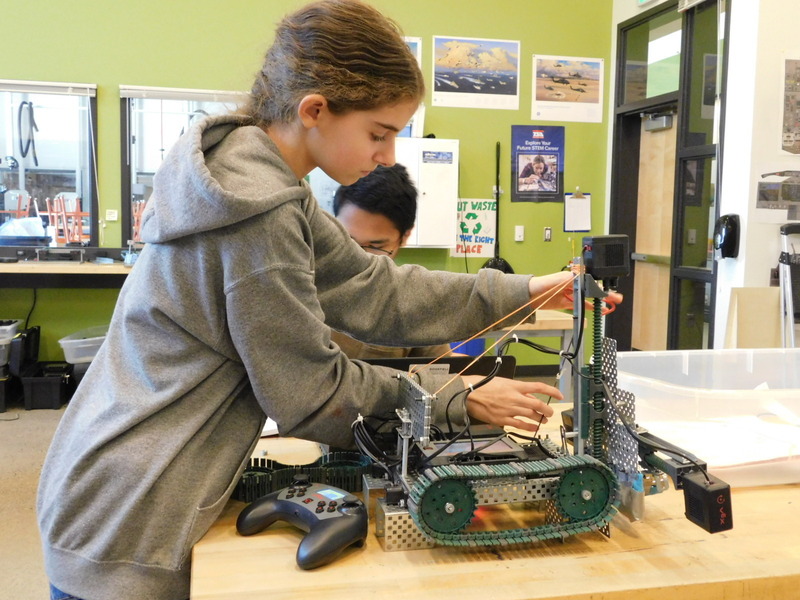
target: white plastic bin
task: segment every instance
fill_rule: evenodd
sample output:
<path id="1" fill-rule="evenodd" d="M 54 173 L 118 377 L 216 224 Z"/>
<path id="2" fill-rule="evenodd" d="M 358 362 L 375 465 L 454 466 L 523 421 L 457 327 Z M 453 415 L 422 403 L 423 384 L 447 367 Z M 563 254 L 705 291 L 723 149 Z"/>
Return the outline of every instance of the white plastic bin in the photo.
<path id="1" fill-rule="evenodd" d="M 66 362 L 74 364 L 78 364 L 91 362 L 105 339 L 108 329 L 108 325 L 92 327 L 74 333 L 59 340 L 59 344 L 61 345 L 64 352 Z"/>
<path id="2" fill-rule="evenodd" d="M 0 319 L 0 340 L 8 338 L 13 338 L 16 334 L 21 320 L 11 319 Z"/>
<path id="3" fill-rule="evenodd" d="M 800 349 L 727 349 L 651 352 L 618 352 L 619 387 L 636 395 L 636 421 L 654 434 L 691 452 L 707 462 L 711 471 L 735 486 L 763 485 L 800 482 Z"/>
<path id="4" fill-rule="evenodd" d="M 13 337 L 4 338 L 0 335 L 0 366 L 5 366 L 8 362 L 9 357 L 11 342 Z"/>

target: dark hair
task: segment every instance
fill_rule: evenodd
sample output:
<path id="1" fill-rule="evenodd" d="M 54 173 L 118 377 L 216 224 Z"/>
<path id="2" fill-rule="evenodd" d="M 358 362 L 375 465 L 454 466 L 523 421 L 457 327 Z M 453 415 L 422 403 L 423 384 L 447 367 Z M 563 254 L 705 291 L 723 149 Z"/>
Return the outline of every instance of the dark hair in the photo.
<path id="1" fill-rule="evenodd" d="M 549 167 L 546 161 L 542 155 L 536 155 L 533 159 L 531 163 L 533 165 L 540 163 L 543 165 L 543 169 L 542 173 L 544 174 L 548 173 L 549 169 Z"/>
<path id="2" fill-rule="evenodd" d="M 368 175 L 349 186 L 340 186 L 334 195 L 333 206 L 334 215 L 338 215 L 344 205 L 351 204 L 370 213 L 383 215 L 390 220 L 402 235 L 411 230 L 415 223 L 417 206 L 417 190 L 411 180 L 405 167 L 399 163 L 389 167 L 379 166 Z"/>
<path id="3" fill-rule="evenodd" d="M 425 94 L 424 80 L 418 64 L 403 38 L 398 26 L 374 8 L 357 0 L 322 0 L 308 5 L 285 17 L 277 26 L 273 43 L 267 52 L 263 65 L 253 84 L 245 112 L 256 124 L 288 123 L 294 120 L 299 101 L 308 94 L 320 94 L 326 98 L 331 112 L 341 114 L 356 110 L 369 110 L 409 100 L 420 102 Z"/>

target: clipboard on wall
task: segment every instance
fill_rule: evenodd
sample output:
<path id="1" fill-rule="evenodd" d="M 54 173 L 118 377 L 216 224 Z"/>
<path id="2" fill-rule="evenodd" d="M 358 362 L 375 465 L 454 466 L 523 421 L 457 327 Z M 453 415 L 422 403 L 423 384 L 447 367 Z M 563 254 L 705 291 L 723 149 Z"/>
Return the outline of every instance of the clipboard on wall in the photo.
<path id="1" fill-rule="evenodd" d="M 591 228 L 591 194 L 583 194 L 578 187 L 573 195 L 572 193 L 565 194 L 564 209 L 564 232 L 588 232 Z"/>

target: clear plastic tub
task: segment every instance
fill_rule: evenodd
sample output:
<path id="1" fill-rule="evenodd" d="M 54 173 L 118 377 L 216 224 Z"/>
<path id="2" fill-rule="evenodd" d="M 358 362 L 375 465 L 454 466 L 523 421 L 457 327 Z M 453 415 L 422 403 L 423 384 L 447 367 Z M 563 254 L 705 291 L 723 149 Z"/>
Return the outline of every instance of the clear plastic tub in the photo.
<path id="1" fill-rule="evenodd" d="M 747 486 L 800 482 L 800 349 L 729 349 L 650 352 L 618 352 L 618 387 L 636 395 L 636 421 L 654 434 L 691 452 L 708 463 L 709 468 L 733 486 Z"/>
<path id="2" fill-rule="evenodd" d="M 11 319 L 0 319 L 0 340 L 8 338 L 12 338 L 17 333 L 19 325 L 21 322 L 21 320 Z"/>
<path id="3" fill-rule="evenodd" d="M 5 339 L 0 335 L 0 366 L 5 366 L 8 362 L 11 344 L 13 337 L 9 337 Z"/>
<path id="4" fill-rule="evenodd" d="M 74 364 L 78 364 L 91 362 L 105 339 L 108 329 L 108 325 L 92 327 L 74 333 L 59 340 L 59 342 L 64 352 L 66 362 Z"/>

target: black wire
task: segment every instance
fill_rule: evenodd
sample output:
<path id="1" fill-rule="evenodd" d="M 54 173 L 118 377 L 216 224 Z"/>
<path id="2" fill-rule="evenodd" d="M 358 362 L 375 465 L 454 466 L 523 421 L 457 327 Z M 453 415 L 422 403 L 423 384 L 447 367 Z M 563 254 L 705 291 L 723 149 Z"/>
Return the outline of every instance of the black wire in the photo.
<path id="1" fill-rule="evenodd" d="M 557 355 L 561 355 L 562 351 L 554 348 L 548 347 L 526 339 L 520 338 L 512 339 L 514 338 L 509 338 L 502 344 L 498 353 L 501 356 L 505 354 L 506 347 L 512 343 L 520 343 L 543 353 Z M 566 353 L 569 359 L 575 358 L 574 353 Z"/>
<path id="2" fill-rule="evenodd" d="M 481 451 L 489 447 L 495 443 L 506 438 L 508 434 L 504 432 L 481 445 L 476 447 L 472 447 L 469 451 L 463 451 L 454 455 L 451 460 L 455 462 L 456 461 L 477 456 Z"/>
<path id="3" fill-rule="evenodd" d="M 535 442 L 541 451 L 549 457 L 552 458 L 559 458 L 559 455 L 551 451 L 544 447 L 542 440 L 540 437 L 535 436 L 527 436 L 515 431 L 509 434 L 513 437 L 518 437 L 527 440 Z"/>
<path id="4" fill-rule="evenodd" d="M 648 439 L 638 434 L 633 428 L 631 424 L 627 422 L 618 407 L 615 398 L 605 380 L 601 380 L 602 385 L 606 397 L 615 409 L 619 417 L 620 421 L 631 436 L 636 440 L 647 447 L 653 449 L 676 455 L 688 461 L 701 471 L 707 482 L 712 483 L 706 469 L 694 459 L 674 448 L 670 448 Z"/>
<path id="5" fill-rule="evenodd" d="M 466 396 L 471 392 L 483 386 L 493 379 L 497 374 L 502 364 L 502 358 L 498 357 L 490 373 L 480 381 L 470 387 L 467 387 L 451 396 L 446 406 L 445 415 L 449 433 L 452 435 L 453 429 L 449 414 L 450 407 L 455 398 L 462 394 L 465 394 L 464 405 L 466 402 Z M 464 413 L 466 417 L 466 411 Z"/>
<path id="6" fill-rule="evenodd" d="M 491 373 L 482 380 L 470 388 L 469 387 L 454 394 L 448 402 L 445 412 L 451 436 L 452 434 L 452 426 L 449 417 L 449 408 L 456 397 L 463 394 L 464 398 L 462 402 L 465 425 L 455 436 L 451 438 L 436 451 L 432 454 L 424 458 L 423 464 L 427 464 L 434 458 L 438 456 L 465 435 L 469 435 L 472 446 L 470 451 L 474 451 L 474 443 L 470 428 L 471 422 L 468 414 L 466 410 L 466 404 L 468 393 L 487 383 L 494 378 L 500 366 L 502 361 L 497 361 Z"/>
<path id="7" fill-rule="evenodd" d="M 34 107 L 32 102 L 28 101 L 24 101 L 20 103 L 18 110 L 18 123 L 19 145 L 21 155 L 24 159 L 31 150 L 35 167 L 39 165 L 35 146 L 34 131 L 38 132 L 38 128 L 35 122 L 34 115 Z M 28 114 L 28 125 L 26 133 L 27 138 L 23 144 L 23 132 L 22 125 L 23 109 L 27 108 Z"/>
<path id="8" fill-rule="evenodd" d="M 430 455 L 425 457 L 422 461 L 423 464 L 428 464 L 434 458 L 440 455 L 445 450 L 451 446 L 466 434 L 470 434 L 471 437 L 469 417 L 465 414 L 465 426 L 453 437 L 446 443 L 442 445 L 439 449 Z M 465 401 L 466 403 L 466 396 Z"/>
<path id="9" fill-rule="evenodd" d="M 385 471 L 390 479 L 392 476 L 391 468 L 400 462 L 395 459 L 389 457 L 377 446 L 367 430 L 367 426 L 362 419 L 357 419 L 351 426 L 355 442 L 360 451 L 372 460 L 376 464 Z"/>
<path id="10" fill-rule="evenodd" d="M 26 318 L 24 328 L 28 330 L 29 322 L 30 318 L 33 312 L 37 302 L 37 289 L 33 287 L 33 301 L 30 309 Z"/>

